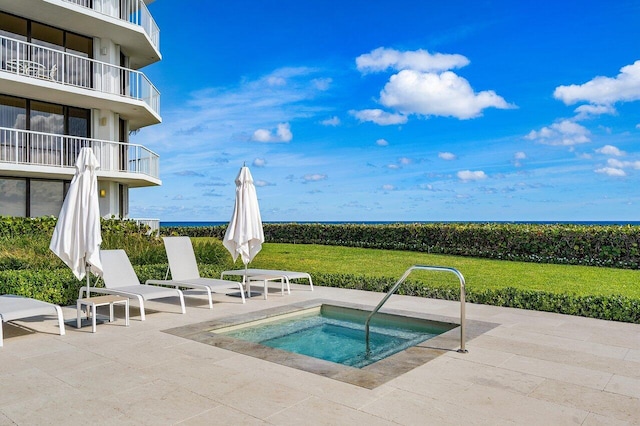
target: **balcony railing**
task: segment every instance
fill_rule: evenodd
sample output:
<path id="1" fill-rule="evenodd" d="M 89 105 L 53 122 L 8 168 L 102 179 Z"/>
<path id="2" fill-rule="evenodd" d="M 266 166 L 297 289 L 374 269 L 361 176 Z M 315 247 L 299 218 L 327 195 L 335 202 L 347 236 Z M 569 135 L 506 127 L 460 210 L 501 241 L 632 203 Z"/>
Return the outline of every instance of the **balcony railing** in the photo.
<path id="1" fill-rule="evenodd" d="M 159 51 L 160 34 L 159 28 L 152 17 L 145 3 L 141 0 L 122 0 L 118 1 L 108 0 L 62 0 L 64 1 L 88 8 L 105 15 L 119 19 L 141 26 L 150 39 L 154 47 Z"/>
<path id="2" fill-rule="evenodd" d="M 76 55 L 3 36 L 0 36 L 0 70 L 10 72 L 15 74 L 62 84 L 144 101 L 155 113 L 159 114 L 160 102 L 160 93 L 142 72 L 137 71 Z"/>
<path id="3" fill-rule="evenodd" d="M 9 163 L 58 167 L 65 168 L 73 168 L 81 148 L 90 146 L 100 163 L 100 171 L 122 172 L 143 174 L 155 178 L 159 178 L 159 155 L 141 145 L 71 136 L 0 127 L 0 163 Z"/>

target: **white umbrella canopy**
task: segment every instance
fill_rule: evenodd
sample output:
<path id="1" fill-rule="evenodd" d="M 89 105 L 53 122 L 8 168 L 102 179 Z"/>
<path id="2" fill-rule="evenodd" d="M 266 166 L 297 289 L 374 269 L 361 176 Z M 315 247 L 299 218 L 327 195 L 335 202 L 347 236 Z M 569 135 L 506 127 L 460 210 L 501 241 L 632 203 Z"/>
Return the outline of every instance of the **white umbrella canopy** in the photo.
<path id="1" fill-rule="evenodd" d="M 59 215 L 50 245 L 50 249 L 70 268 L 79 281 L 86 275 L 88 268 L 96 275 L 102 275 L 102 265 L 99 254 L 99 247 L 102 241 L 100 226 L 99 201 L 96 171 L 100 165 L 91 148 L 82 148 L 76 162 L 76 172 L 72 180 Z"/>
<path id="2" fill-rule="evenodd" d="M 235 181 L 236 185 L 236 195 L 234 211 L 224 237 L 223 244 L 231 254 L 234 262 L 240 257 L 245 266 L 254 258 L 261 249 L 264 241 L 264 236 L 261 218 L 257 196 L 252 176 L 248 167 L 243 166 L 240 171 Z"/>

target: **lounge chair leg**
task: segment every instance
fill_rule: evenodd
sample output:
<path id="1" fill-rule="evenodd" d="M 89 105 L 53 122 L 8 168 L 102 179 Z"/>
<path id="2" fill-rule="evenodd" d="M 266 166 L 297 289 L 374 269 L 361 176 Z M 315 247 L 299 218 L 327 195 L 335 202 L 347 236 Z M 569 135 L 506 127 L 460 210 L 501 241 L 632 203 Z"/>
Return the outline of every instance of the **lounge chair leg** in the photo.
<path id="1" fill-rule="evenodd" d="M 239 287 L 242 301 L 243 305 L 246 301 L 244 293 L 244 289 L 242 284 L 239 284 Z"/>
<path id="2" fill-rule="evenodd" d="M 145 319 L 145 314 L 144 303 L 143 299 L 140 295 L 136 295 L 136 296 L 138 299 L 139 303 L 139 307 L 140 311 L 141 321 L 144 321 Z"/>
<path id="3" fill-rule="evenodd" d="M 309 276 L 308 279 L 309 277 L 310 290 L 313 291 L 313 284 L 310 274 Z"/>
<path id="4" fill-rule="evenodd" d="M 0 347 L 4 346 L 3 345 L 3 322 L 0 318 Z"/>
<path id="5" fill-rule="evenodd" d="M 56 310 L 58 318 L 59 326 L 59 331 L 60 335 L 65 335 L 65 329 L 64 320 L 61 308 L 58 306 L 53 306 Z M 2 341 L 1 337 L 2 337 L 0 332 L 0 342 Z"/>
<path id="6" fill-rule="evenodd" d="M 208 296 L 209 304 L 209 308 L 212 309 L 213 309 L 212 294 L 211 289 L 208 287 L 206 287 L 207 294 Z"/>
<path id="7" fill-rule="evenodd" d="M 186 314 L 186 310 L 185 305 L 183 293 L 181 290 L 176 290 L 178 291 L 181 304 L 182 314 Z"/>

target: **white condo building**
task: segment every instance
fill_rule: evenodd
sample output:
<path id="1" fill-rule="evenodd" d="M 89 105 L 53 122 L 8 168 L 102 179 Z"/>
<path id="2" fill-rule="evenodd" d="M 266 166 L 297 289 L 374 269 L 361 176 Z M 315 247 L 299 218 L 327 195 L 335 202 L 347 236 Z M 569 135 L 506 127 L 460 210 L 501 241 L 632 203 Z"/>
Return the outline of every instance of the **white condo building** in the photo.
<path id="1" fill-rule="evenodd" d="M 154 0 L 0 0 L 0 215 L 32 217 L 58 215 L 66 191 L 75 171 L 75 161 L 81 147 L 91 147 L 101 164 L 98 174 L 101 216 L 128 218 L 129 190 L 133 188 L 160 185 L 158 155 L 144 146 L 129 143 L 129 134 L 143 127 L 160 123 L 160 96 L 157 89 L 139 69 L 161 59 L 159 47 L 159 30 L 146 6 Z"/>

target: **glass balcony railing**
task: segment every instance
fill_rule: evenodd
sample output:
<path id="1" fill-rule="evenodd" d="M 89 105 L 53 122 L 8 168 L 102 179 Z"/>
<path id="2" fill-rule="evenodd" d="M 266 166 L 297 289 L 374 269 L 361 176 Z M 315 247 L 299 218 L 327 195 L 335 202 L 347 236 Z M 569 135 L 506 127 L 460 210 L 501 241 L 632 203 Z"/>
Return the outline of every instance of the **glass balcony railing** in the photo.
<path id="1" fill-rule="evenodd" d="M 0 163 L 13 163 L 18 164 L 73 168 L 81 148 L 90 146 L 100 163 L 100 171 L 135 173 L 159 179 L 159 155 L 141 145 L 71 136 L 0 127 Z"/>
<path id="2" fill-rule="evenodd" d="M 145 3 L 141 0 L 120 0 L 115 2 L 107 0 L 61 0 L 66 2 L 71 3 L 88 8 L 111 17 L 119 19 L 141 26 L 151 41 L 154 47 L 159 51 L 160 33 L 159 28 L 150 13 Z"/>
<path id="3" fill-rule="evenodd" d="M 160 93 L 144 74 L 138 71 L 98 61 L 77 55 L 3 36 L 0 36 L 0 70 L 33 78 L 125 97 L 140 100 L 146 103 L 156 114 L 160 115 Z"/>

